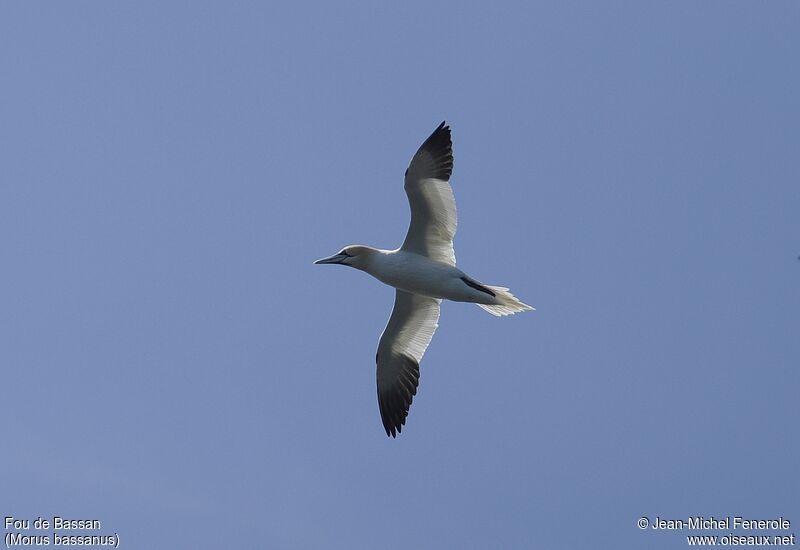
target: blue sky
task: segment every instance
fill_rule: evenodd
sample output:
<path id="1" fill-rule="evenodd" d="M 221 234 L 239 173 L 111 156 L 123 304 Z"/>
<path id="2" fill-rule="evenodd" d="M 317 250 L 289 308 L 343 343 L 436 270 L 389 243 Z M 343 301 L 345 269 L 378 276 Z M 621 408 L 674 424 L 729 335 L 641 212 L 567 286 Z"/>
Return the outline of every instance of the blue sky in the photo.
<path id="1" fill-rule="evenodd" d="M 640 531 L 637 518 L 707 516 L 785 517 L 800 526 L 797 392 L 800 360 L 800 77 L 797 70 L 799 6 L 794 2 L 429 3 L 320 3 L 298 4 L 176 2 L 15 3 L 0 6 L 0 149 L 3 155 L 0 182 L 0 360 L 3 374 L 0 514 L 97 519 L 128 548 L 681 548 L 685 533 Z M 393 302 L 393 291 L 359 272 L 311 263 L 351 242 L 391 248 L 401 243 L 409 220 L 401 176 L 416 148 L 444 118 L 452 125 L 455 157 L 453 184 L 461 218 L 455 246 L 460 267 L 482 282 L 509 287 L 538 311 L 499 320 L 468 304 L 444 303 L 438 331 L 421 365 L 421 385 L 403 434 L 393 441 L 383 434 L 375 394 L 374 351 Z"/>

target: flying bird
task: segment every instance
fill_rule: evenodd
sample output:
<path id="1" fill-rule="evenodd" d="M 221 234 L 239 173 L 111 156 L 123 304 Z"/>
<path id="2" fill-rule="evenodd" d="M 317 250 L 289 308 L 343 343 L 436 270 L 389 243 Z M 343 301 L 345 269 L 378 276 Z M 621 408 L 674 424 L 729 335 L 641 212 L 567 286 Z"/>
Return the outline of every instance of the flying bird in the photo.
<path id="1" fill-rule="evenodd" d="M 410 204 L 411 221 L 404 243 L 397 250 L 384 250 L 362 245 L 348 245 L 332 256 L 317 260 L 314 264 L 340 264 L 361 270 L 396 289 L 395 302 L 389 321 L 380 338 L 376 355 L 377 369 L 377 390 L 380 413 L 387 436 L 395 437 L 402 429 L 419 382 L 419 364 L 437 328 L 442 299 L 476 304 L 494 316 L 503 316 L 534 309 L 513 296 L 507 288 L 483 284 L 457 268 L 453 245 L 457 222 L 455 199 L 449 182 L 453 167 L 451 128 L 443 121 L 421 146 L 413 157 L 405 175 L 404 187 Z"/>

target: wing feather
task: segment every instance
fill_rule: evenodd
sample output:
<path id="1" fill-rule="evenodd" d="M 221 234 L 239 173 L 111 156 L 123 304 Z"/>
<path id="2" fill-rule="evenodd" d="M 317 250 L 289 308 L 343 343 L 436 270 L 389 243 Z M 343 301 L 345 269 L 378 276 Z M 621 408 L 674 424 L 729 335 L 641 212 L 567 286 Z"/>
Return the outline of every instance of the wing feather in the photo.
<path id="1" fill-rule="evenodd" d="M 440 308 L 440 300 L 397 290 L 394 307 L 386 327 L 380 339 L 376 357 L 377 367 L 377 393 L 382 422 L 388 436 L 396 437 L 401 431 L 419 383 L 419 364 L 437 328 Z"/>
<path id="2" fill-rule="evenodd" d="M 406 172 L 404 187 L 408 197 L 411 211 L 411 221 L 407 235 L 401 249 L 423 255 L 431 259 L 452 265 L 456 263 L 453 247 L 453 240 L 457 226 L 457 213 L 455 199 L 449 182 L 453 167 L 451 129 L 443 122 L 422 145 L 414 156 Z"/>

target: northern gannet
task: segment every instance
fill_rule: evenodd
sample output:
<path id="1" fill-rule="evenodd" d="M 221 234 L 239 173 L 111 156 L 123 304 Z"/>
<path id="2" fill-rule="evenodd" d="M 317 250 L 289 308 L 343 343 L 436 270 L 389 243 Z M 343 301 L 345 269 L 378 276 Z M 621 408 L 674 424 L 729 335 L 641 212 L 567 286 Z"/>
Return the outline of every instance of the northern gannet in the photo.
<path id="1" fill-rule="evenodd" d="M 314 264 L 341 264 L 364 271 L 396 290 L 395 303 L 388 323 L 379 341 L 376 357 L 377 367 L 377 391 L 381 417 L 387 436 L 395 437 L 402 429 L 419 382 L 419 364 L 437 328 L 441 299 L 474 303 L 493 315 L 502 316 L 534 309 L 513 296 L 507 288 L 482 284 L 457 268 L 453 245 L 457 222 L 455 199 L 449 182 L 453 166 L 451 130 L 443 121 L 415 154 L 405 174 L 404 187 L 410 204 L 411 221 L 405 240 L 398 250 L 384 250 L 362 245 L 349 245 L 333 256 L 317 260 Z"/>

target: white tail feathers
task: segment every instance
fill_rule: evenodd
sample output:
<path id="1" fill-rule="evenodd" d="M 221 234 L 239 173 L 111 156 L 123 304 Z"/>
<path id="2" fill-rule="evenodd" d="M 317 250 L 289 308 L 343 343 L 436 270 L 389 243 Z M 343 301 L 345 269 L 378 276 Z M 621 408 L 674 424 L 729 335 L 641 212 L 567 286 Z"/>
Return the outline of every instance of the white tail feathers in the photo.
<path id="1" fill-rule="evenodd" d="M 488 304 L 484 304 L 478 303 L 477 305 L 491 314 L 495 316 L 505 316 L 528 310 L 536 309 L 522 302 L 511 293 L 508 288 L 482 285 L 491 290 L 496 294 L 496 299 L 502 302 L 498 305 Z"/>

